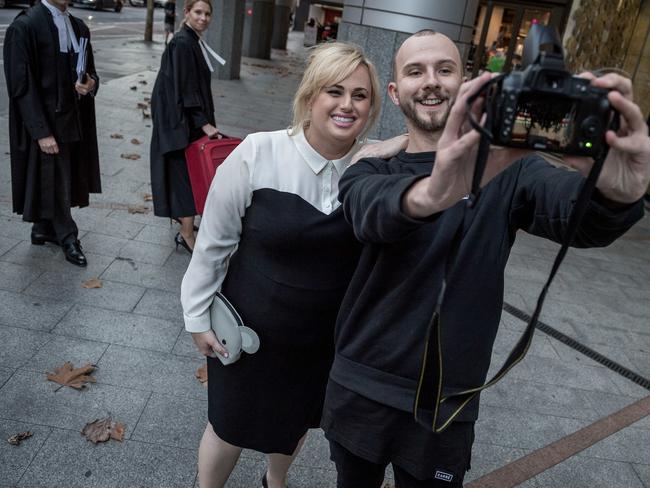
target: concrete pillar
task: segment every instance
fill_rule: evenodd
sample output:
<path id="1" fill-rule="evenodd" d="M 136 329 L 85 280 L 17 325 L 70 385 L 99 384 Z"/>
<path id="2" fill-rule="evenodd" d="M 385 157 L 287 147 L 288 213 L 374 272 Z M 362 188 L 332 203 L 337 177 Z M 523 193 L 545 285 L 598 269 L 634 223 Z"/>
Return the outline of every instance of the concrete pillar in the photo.
<path id="1" fill-rule="evenodd" d="M 382 108 L 380 118 L 375 129 L 370 133 L 370 137 L 385 139 L 406 131 L 401 111 L 393 105 L 387 95 L 387 84 L 391 81 L 393 54 L 403 41 L 413 33 L 426 28 L 431 29 L 446 35 L 456 42 L 464 61 L 468 53 L 477 12 L 480 0 L 404 0 L 397 2 L 393 0 L 345 0 L 341 24 L 338 33 L 338 40 L 346 40 L 361 46 L 375 65 L 380 76 L 382 93 Z"/>
<path id="2" fill-rule="evenodd" d="M 175 19 L 174 28 L 174 32 L 178 31 L 184 19 L 184 12 L 185 0 L 176 0 L 175 13 L 176 14 Z"/>
<path id="3" fill-rule="evenodd" d="M 226 64 L 222 66 L 215 60 L 211 60 L 214 70 L 213 77 L 226 80 L 239 79 L 240 73 L 242 50 L 242 43 L 244 16 L 244 3 L 239 0 L 212 0 L 213 14 L 212 21 L 205 35 L 205 40 L 220 56 L 226 60 Z"/>
<path id="4" fill-rule="evenodd" d="M 262 59 L 270 59 L 273 28 L 275 0 L 254 0 L 251 2 L 246 2 L 247 10 L 250 3 L 253 15 L 246 14 L 245 36 L 243 41 L 244 47 L 243 55 L 250 57 Z"/>
<path id="5" fill-rule="evenodd" d="M 272 48 L 286 50 L 287 41 L 289 29 L 291 12 L 296 0 L 275 0 L 272 42 Z"/>
<path id="6" fill-rule="evenodd" d="M 308 17 L 310 5 L 310 0 L 298 0 L 299 4 L 295 10 L 294 23 L 294 31 L 304 32 L 304 24 L 308 21 Z"/>

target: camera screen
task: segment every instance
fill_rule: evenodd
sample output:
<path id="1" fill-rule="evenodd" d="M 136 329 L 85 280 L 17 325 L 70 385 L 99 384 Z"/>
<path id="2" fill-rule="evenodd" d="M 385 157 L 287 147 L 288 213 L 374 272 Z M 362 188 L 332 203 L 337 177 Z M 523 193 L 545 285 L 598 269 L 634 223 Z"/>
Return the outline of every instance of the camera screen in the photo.
<path id="1" fill-rule="evenodd" d="M 578 105 L 577 100 L 554 94 L 534 93 L 536 94 L 524 93 L 519 95 L 514 125 L 511 135 L 511 143 L 523 145 L 537 149 L 562 152 L 572 142 Z"/>

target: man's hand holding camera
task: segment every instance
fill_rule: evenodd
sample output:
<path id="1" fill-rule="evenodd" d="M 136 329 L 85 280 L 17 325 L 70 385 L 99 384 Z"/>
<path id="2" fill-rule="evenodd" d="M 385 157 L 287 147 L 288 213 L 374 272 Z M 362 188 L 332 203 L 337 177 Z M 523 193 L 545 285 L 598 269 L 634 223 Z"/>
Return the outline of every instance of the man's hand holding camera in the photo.
<path id="1" fill-rule="evenodd" d="M 632 85 L 630 80 L 614 73 L 610 73 L 598 78 L 589 72 L 579 75 L 592 80 L 592 85 L 612 90 L 608 95 L 609 102 L 621 115 L 620 129 L 616 132 L 610 130 L 606 134 L 606 141 L 610 148 L 596 186 L 602 195 L 609 200 L 623 204 L 632 203 L 643 197 L 650 183 L 650 139 L 647 126 L 640 109 L 633 101 Z M 587 175 L 593 163 L 590 158 L 566 157 L 567 163 Z"/>

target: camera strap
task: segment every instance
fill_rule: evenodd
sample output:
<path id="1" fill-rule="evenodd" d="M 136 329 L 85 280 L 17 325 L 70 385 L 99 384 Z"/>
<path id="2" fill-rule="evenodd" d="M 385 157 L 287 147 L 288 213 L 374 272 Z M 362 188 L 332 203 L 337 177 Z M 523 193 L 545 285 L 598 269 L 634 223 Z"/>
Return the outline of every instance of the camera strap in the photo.
<path id="1" fill-rule="evenodd" d="M 462 240 L 467 208 L 475 206 L 480 194 L 480 184 L 488 158 L 491 135 L 481 127 L 481 137 L 470 195 L 449 245 L 442 284 L 435 303 L 435 309 L 429 322 L 414 405 L 414 417 L 417 422 L 436 433 L 444 431 L 477 396 L 483 390 L 497 383 L 518 363 L 524 358 L 529 349 L 540 314 L 549 288 L 575 236 L 587 208 L 607 154 L 607 147 L 595 161 L 589 174 L 583 183 L 568 219 L 567 231 L 562 241 L 560 250 L 555 259 L 549 276 L 538 297 L 535 309 L 523 333 L 497 373 L 483 385 L 455 392 L 443 392 L 444 364 L 441 336 L 444 300 L 448 284 L 453 277 L 456 261 Z M 487 112 L 488 122 L 491 114 Z"/>

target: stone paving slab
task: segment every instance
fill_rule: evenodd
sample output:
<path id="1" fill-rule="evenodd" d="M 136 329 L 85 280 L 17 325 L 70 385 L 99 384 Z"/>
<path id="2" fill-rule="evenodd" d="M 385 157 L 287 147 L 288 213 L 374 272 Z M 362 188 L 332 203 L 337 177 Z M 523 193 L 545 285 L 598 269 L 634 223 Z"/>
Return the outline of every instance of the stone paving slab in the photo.
<path id="1" fill-rule="evenodd" d="M 165 245 L 154 244 L 132 240 L 131 240 L 119 251 L 119 256 L 125 258 L 142 263 L 157 265 L 163 265 L 172 252 L 174 252 L 172 247 L 169 244 Z"/>
<path id="2" fill-rule="evenodd" d="M 142 230 L 135 238 L 135 240 L 140 241 L 158 244 L 161 243 L 172 243 L 175 235 L 179 231 L 177 227 L 168 226 L 146 225 Z"/>
<path id="3" fill-rule="evenodd" d="M 194 453 L 189 450 L 171 448 L 159 445 L 134 441 L 112 442 L 93 445 L 76 431 L 55 430 L 51 434 L 17 486 L 21 488 L 50 488 L 55 487 L 78 488 L 120 488 L 133 487 L 190 488 L 195 480 L 195 466 Z"/>
<path id="4" fill-rule="evenodd" d="M 133 433 L 131 439 L 173 447 L 178 447 L 195 450 L 199 443 L 207 422 L 207 397 L 201 398 L 154 393 L 150 397 Z"/>
<path id="5" fill-rule="evenodd" d="M 138 314 L 154 317 L 173 322 L 183 325 L 183 314 L 180 302 L 180 297 L 178 292 L 174 293 L 155 289 L 147 289 L 145 293 L 133 311 Z"/>
<path id="6" fill-rule="evenodd" d="M 45 332 L 5 326 L 0 327 L 0 328 L 0 366 L 7 368 L 16 368 L 21 366 L 28 362 L 30 358 L 39 350 L 41 346 L 51 340 L 52 336 L 49 332 Z"/>
<path id="7" fill-rule="evenodd" d="M 59 321 L 72 307 L 71 303 L 57 299 L 34 297 L 23 294 L 0 291 L 0 324 L 9 326 L 48 331 L 52 329 Z"/>
<path id="8" fill-rule="evenodd" d="M 535 480 L 540 487 L 559 487 L 564 486 L 574 488 L 609 488 L 614 487 L 637 488 L 646 488 L 632 466 L 626 463 L 581 457 L 570 459 L 537 476 Z"/>
<path id="9" fill-rule="evenodd" d="M 41 275 L 42 271 L 37 269 L 33 269 L 27 266 L 6 262 L 0 261 L 0 290 L 5 290 L 19 292 L 25 289 Z"/>
<path id="10" fill-rule="evenodd" d="M 650 446 L 650 430 L 639 428 L 634 424 L 628 428 L 618 432 L 580 453 L 580 457 L 588 457 L 606 460 L 624 462 L 630 462 L 636 464 L 650 465 L 650 452 L 647 447 Z"/>
<path id="11" fill-rule="evenodd" d="M 20 242 L 20 240 L 12 238 L 0 236 L 0 256 L 11 249 L 12 248 Z"/>
<path id="12" fill-rule="evenodd" d="M 204 356 L 199 353 L 190 334 L 183 331 L 179 336 L 177 341 L 173 348 L 172 353 L 177 355 L 193 357 L 199 359 L 204 360 Z"/>
<path id="13" fill-rule="evenodd" d="M 96 340 L 109 343 L 167 352 L 171 351 L 181 330 L 180 324 L 142 316 L 78 305 L 66 315 L 53 331 L 53 333 L 85 339 Z"/>
<path id="14" fill-rule="evenodd" d="M 476 442 L 492 443 L 506 447 L 530 449 L 534 449 L 550 443 L 578 430 L 587 425 L 589 421 L 540 414 L 507 408 L 482 405 L 479 419 L 476 424 Z"/>
<path id="15" fill-rule="evenodd" d="M 513 378 L 507 378 L 498 384 L 484 392 L 481 396 L 482 404 L 495 407 L 506 405 L 510 408 L 545 415 L 560 417 L 591 420 L 595 421 L 600 417 L 585 395 L 585 390 L 557 385 L 551 385 L 527 381 L 518 380 Z"/>
<path id="16" fill-rule="evenodd" d="M 139 286 L 147 288 L 151 288 L 174 293 L 179 293 L 183 273 L 176 271 L 178 270 L 143 263 L 139 263 L 115 260 L 101 276 L 101 278 Z"/>
<path id="17" fill-rule="evenodd" d="M 53 335 L 50 341 L 43 345 L 33 357 L 26 363 L 22 367 L 22 369 L 38 372 L 52 372 L 54 368 L 59 366 L 66 362 L 70 362 L 76 367 L 80 367 L 86 364 L 96 364 L 110 344 L 94 341 L 90 341 L 64 336 Z"/>
<path id="18" fill-rule="evenodd" d="M 639 477 L 643 484 L 644 488 L 648 488 L 650 485 L 650 466 L 646 465 L 642 465 L 632 464 L 633 468 Z"/>
<path id="19" fill-rule="evenodd" d="M 0 389 L 6 383 L 13 374 L 15 372 L 15 368 L 10 368 L 0 367 Z"/>
<path id="20" fill-rule="evenodd" d="M 466 474 L 465 481 L 466 483 L 479 477 L 483 474 L 490 472 L 523 456 L 529 453 L 529 450 L 518 448 L 507 447 L 487 442 L 475 441 L 472 451 L 471 470 Z M 528 486 L 531 488 L 538 485 L 534 483 Z"/>
<path id="21" fill-rule="evenodd" d="M 144 407 L 149 394 L 145 392 L 99 383 L 92 384 L 83 390 L 77 390 L 46 380 L 45 373 L 32 371 L 18 370 L 3 387 L 0 399 L 0 418 L 8 419 L 71 430 L 78 433 L 86 423 L 112 414 L 114 418 L 124 423 L 128 429 L 126 435 L 131 436 L 131 430 L 136 423 Z M 24 402 L 27 397 L 30 402 Z"/>
<path id="22" fill-rule="evenodd" d="M 98 363 L 100 367 L 96 374 L 98 381 L 119 386 L 174 396 L 189 396 L 200 399 L 206 398 L 207 394 L 205 390 L 195 378 L 195 372 L 204 362 L 203 360 L 126 347 L 111 345 Z"/>
<path id="23" fill-rule="evenodd" d="M 17 483 L 47 439 L 53 429 L 40 425 L 15 421 L 0 418 L 0 453 L 0 466 L 2 466 L 1 472 L 0 485 L 2 488 L 13 486 Z M 25 440 L 18 446 L 14 446 L 5 441 L 10 436 L 27 431 L 32 432 L 33 436 Z"/>
<path id="24" fill-rule="evenodd" d="M 83 242 L 83 251 L 110 257 L 115 257 L 120 256 L 120 250 L 129 243 L 132 242 L 128 239 L 108 236 L 103 234 L 99 234 L 95 232 L 89 231 L 84 235 Z"/>
<path id="25" fill-rule="evenodd" d="M 83 282 L 101 275 L 102 271 L 107 268 L 103 266 L 94 266 L 91 262 L 84 273 L 80 273 L 78 278 L 73 278 L 67 272 L 59 271 L 46 271 L 23 291 L 27 294 L 38 297 L 56 298 L 64 295 L 69 300 L 79 304 L 94 306 L 117 311 L 126 312 L 133 310 L 144 294 L 146 290 L 142 287 L 102 279 L 102 288 L 92 288 L 88 289 L 83 287 Z"/>

